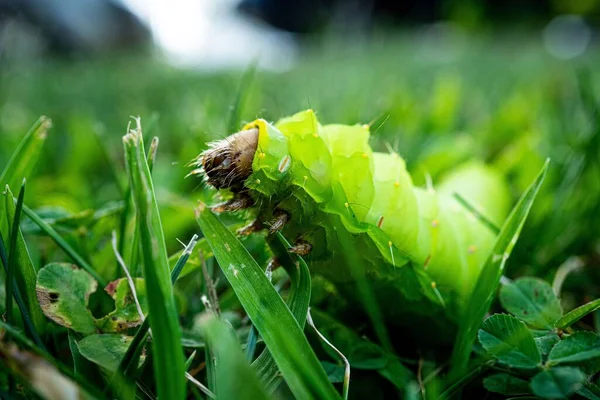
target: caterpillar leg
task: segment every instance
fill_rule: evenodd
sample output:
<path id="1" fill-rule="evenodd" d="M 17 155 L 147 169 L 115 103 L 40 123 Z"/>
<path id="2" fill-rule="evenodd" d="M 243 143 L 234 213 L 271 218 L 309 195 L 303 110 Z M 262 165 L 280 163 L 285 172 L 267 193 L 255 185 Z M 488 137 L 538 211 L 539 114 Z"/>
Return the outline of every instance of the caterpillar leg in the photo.
<path id="1" fill-rule="evenodd" d="M 254 202 L 252 198 L 246 193 L 237 193 L 234 198 L 225 202 L 216 205 L 211 208 L 212 211 L 217 213 L 228 212 L 233 212 L 248 208 L 253 206 Z"/>
<path id="2" fill-rule="evenodd" d="M 267 263 L 266 272 L 265 272 L 270 281 L 274 270 L 281 266 L 281 265 L 279 261 L 276 257 L 271 257 Z"/>
<path id="3" fill-rule="evenodd" d="M 269 234 L 273 234 L 279 231 L 289 222 L 290 218 L 290 214 L 288 212 L 278 209 L 280 210 L 275 210 L 274 214 L 274 219 L 268 223 L 269 227 Z"/>
<path id="4" fill-rule="evenodd" d="M 247 236 L 251 234 L 262 230 L 263 228 L 263 222 L 257 219 L 244 226 L 236 231 L 237 235 L 240 236 Z"/>
<path id="5" fill-rule="evenodd" d="M 311 253 L 313 247 L 312 244 L 305 240 L 301 238 L 298 238 L 295 242 L 294 246 L 291 247 L 287 250 L 291 253 L 293 253 L 301 256 L 305 256 Z"/>

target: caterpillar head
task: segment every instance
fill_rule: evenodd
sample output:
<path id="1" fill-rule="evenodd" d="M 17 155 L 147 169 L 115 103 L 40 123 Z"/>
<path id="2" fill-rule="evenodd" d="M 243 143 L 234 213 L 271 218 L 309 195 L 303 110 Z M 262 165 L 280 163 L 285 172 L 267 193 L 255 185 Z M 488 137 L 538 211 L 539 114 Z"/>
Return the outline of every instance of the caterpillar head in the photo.
<path id="1" fill-rule="evenodd" d="M 243 189 L 245 180 L 251 175 L 253 161 L 257 150 L 259 130 L 255 128 L 251 128 L 234 134 L 222 140 L 216 141 L 210 144 L 208 149 L 200 154 L 192 163 L 196 168 L 191 173 L 196 174 L 204 175 L 207 182 L 216 189 L 229 189 L 234 192 L 238 192 Z"/>

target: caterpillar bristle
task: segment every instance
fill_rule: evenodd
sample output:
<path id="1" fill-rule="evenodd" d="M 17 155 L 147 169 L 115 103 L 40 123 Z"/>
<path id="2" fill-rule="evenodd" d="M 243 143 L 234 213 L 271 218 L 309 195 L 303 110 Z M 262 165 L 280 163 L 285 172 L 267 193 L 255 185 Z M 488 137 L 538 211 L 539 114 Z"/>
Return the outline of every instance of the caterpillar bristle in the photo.
<path id="1" fill-rule="evenodd" d="M 255 154 L 258 142 L 258 129 L 251 129 L 246 131 L 242 131 L 220 140 L 214 141 L 208 144 L 208 148 L 202 152 L 191 162 L 191 166 L 196 168 L 189 174 L 202 176 L 207 184 L 217 189 L 222 189 L 227 188 L 235 192 L 243 190 L 245 181 L 252 172 L 252 164 Z"/>

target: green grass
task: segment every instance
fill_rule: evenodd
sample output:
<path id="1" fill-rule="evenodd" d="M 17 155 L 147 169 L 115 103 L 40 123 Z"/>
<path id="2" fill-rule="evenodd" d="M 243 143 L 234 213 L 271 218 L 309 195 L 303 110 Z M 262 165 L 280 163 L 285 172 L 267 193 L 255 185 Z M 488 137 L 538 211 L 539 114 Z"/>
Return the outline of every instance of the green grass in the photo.
<path id="1" fill-rule="evenodd" d="M 535 180 L 521 198 L 507 219 L 497 238 L 493 249 L 480 274 L 473 292 L 470 297 L 465 316 L 459 327 L 459 331 L 454 346 L 450 372 L 450 378 L 458 379 L 465 374 L 477 331 L 481 325 L 496 292 L 508 260 L 523 228 L 525 222 L 546 175 L 549 163 L 547 160 Z"/>
<path id="2" fill-rule="evenodd" d="M 483 381 L 491 371 L 503 370 L 501 355 L 486 353 L 478 338 L 486 313 L 501 311 L 496 294 L 501 275 L 515 280 L 522 276 L 536 276 L 551 282 L 559 266 L 576 256 L 583 266 L 565 277 L 560 294 L 564 315 L 555 323 L 560 332 L 593 332 L 599 325 L 600 277 L 597 272 L 600 225 L 600 81 L 598 49 L 572 61 L 555 60 L 545 53 L 533 35 L 528 41 L 507 36 L 469 40 L 449 58 L 432 58 L 433 45 L 409 36 L 375 38 L 350 48 L 335 41 L 313 45 L 294 69 L 279 75 L 258 70 L 211 73 L 181 70 L 139 58 L 96 61 L 45 61 L 35 65 L 10 60 L 0 79 L 0 184 L 16 194 L 25 177 L 27 183 L 16 197 L 7 189 L 0 211 L 0 310 L 5 318 L 1 326 L 0 357 L 9 361 L 0 367 L 0 392 L 33 397 L 38 382 L 28 369 L 17 363 L 11 342 L 17 345 L 20 355 L 44 360 L 94 398 L 209 398 L 183 375 L 185 370 L 221 399 L 241 395 L 251 398 L 334 398 L 342 396 L 344 365 L 305 323 L 309 305 L 317 328 L 348 358 L 351 367 L 350 398 L 448 397 L 482 398 L 493 384 L 538 376 L 536 383 L 550 377 L 577 383 L 584 372 L 589 379 L 576 391 L 580 397 L 598 396 L 598 376 L 584 363 L 576 370 L 552 369 Z M 258 117 L 274 120 L 312 106 L 324 123 L 372 123 L 373 145 L 378 151 L 392 146 L 405 158 L 416 184 L 424 185 L 429 175 L 434 181 L 462 161 L 475 156 L 497 166 L 508 179 L 517 208 L 501 230 L 496 254 L 509 253 L 511 258 L 489 259 L 452 348 L 410 343 L 400 331 L 389 331 L 375 301 L 349 237 L 346 253 L 366 314 L 353 309 L 322 276 L 310 276 L 310 262 L 287 254 L 285 237 L 252 236 L 240 242 L 229 232 L 242 223 L 236 216 L 215 216 L 197 204 L 213 204 L 213 196 L 198 179 L 186 178 L 189 163 L 207 144 Z M 114 310 L 114 300 L 100 289 L 125 276 L 110 245 L 113 231 L 117 233 L 119 252 L 133 275 L 145 278 L 149 312 L 144 321 L 118 332 L 98 332 L 113 342 L 121 335 L 129 336 L 125 344 L 87 359 L 84 336 L 45 317 L 37 301 L 35 275 L 50 262 L 68 262 L 87 272 L 100 288 L 84 303 L 94 320 Z M 201 272 L 202 264 L 215 282 L 220 312 L 217 318 L 203 300 L 209 287 Z M 157 136 L 147 153 L 140 135 L 126 130 L 131 115 L 141 117 L 145 141 Z M 272 285 L 263 272 L 271 253 L 277 255 L 283 267 L 274 271 Z M 584 355 L 596 363 L 593 340 L 586 336 L 574 345 L 591 347 Z M 194 234 L 203 235 L 192 252 L 181 250 Z M 548 363 L 542 354 L 542 369 L 563 358 Z M 537 344 L 542 333 L 530 330 Z"/>
<path id="3" fill-rule="evenodd" d="M 302 331 L 297 319 L 283 301 L 259 266 L 236 238 L 205 205 L 201 204 L 197 210 L 197 220 L 212 248 L 222 270 L 252 322 L 263 338 L 270 353 L 293 394 L 299 398 L 311 398 L 334 399 L 339 397 L 336 393 Z"/>
<path id="4" fill-rule="evenodd" d="M 139 235 L 139 250 L 142 254 L 142 268 L 148 292 L 153 294 L 148 297 L 150 326 L 153 338 L 152 345 L 158 398 L 185 398 L 184 371 L 184 361 L 180 341 L 181 336 L 169 272 L 168 256 L 162 226 L 142 137 L 140 124 L 123 136 L 123 141 L 131 190 L 136 212 L 135 218 Z"/>

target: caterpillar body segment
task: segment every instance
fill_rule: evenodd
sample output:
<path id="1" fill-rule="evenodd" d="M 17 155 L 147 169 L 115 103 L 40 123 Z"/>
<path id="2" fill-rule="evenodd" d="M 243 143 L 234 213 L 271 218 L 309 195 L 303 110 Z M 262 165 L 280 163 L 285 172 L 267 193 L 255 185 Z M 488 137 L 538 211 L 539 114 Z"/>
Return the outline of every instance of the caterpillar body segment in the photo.
<path id="1" fill-rule="evenodd" d="M 442 315 L 454 321 L 460 316 L 479 273 L 494 244 L 495 234 L 452 196 L 455 191 L 496 224 L 501 224 L 507 213 L 510 201 L 508 188 L 499 174 L 479 162 L 461 167 L 433 190 L 414 187 L 404 161 L 398 154 L 373 152 L 369 145 L 369 128 L 362 125 L 320 125 L 312 110 L 306 110 L 272 124 L 260 119 L 248 124 L 242 129 L 244 141 L 252 140 L 246 152 L 234 147 L 241 144 L 240 135 L 220 142 L 198 157 L 196 164 L 208 177 L 208 182 L 217 188 L 231 187 L 234 192 L 246 191 L 253 200 L 259 220 L 268 221 L 284 212 L 290 217 L 279 229 L 289 238 L 301 237 L 311 244 L 311 268 L 333 282 L 348 298 L 356 297 L 355 287 L 335 231 L 335 225 L 341 226 L 349 232 L 388 322 L 402 324 L 407 315 L 427 317 Z M 216 154 L 215 150 L 229 147 L 223 156 Z M 248 160 L 251 149 L 255 149 L 250 168 Z"/>

